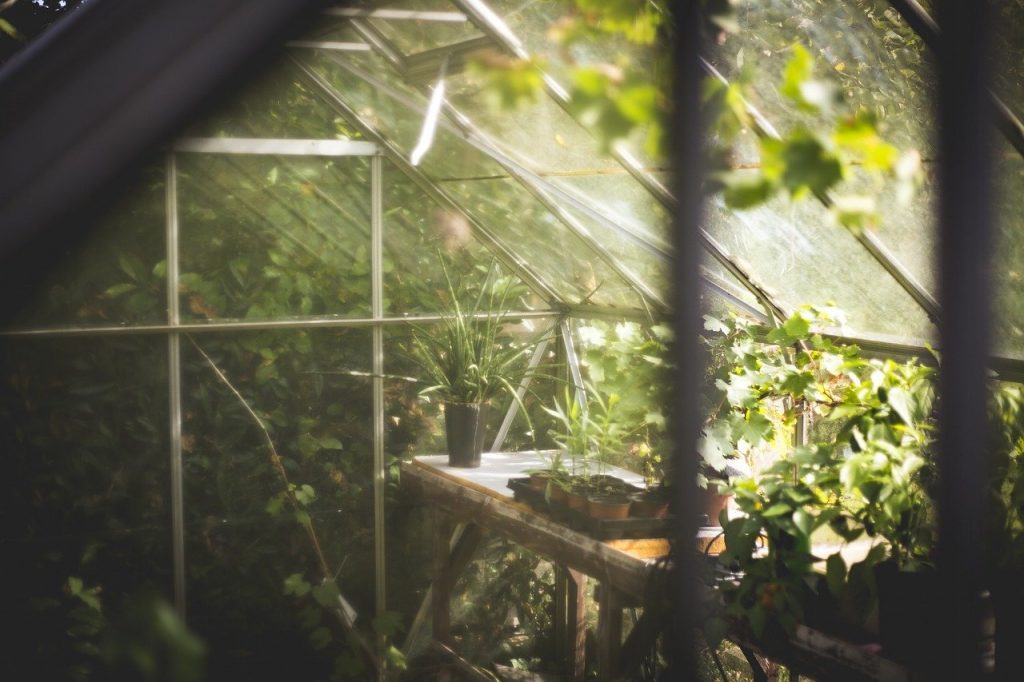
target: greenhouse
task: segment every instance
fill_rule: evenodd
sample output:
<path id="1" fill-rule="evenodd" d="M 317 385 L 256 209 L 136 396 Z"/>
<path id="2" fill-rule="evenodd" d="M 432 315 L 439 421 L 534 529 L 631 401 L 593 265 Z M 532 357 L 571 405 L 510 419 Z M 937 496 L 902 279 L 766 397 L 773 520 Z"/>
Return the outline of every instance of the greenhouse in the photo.
<path id="1" fill-rule="evenodd" d="M 0 65 L 0 165 L 0 279 L 7 293 L 0 330 L 4 679 L 823 680 L 1021 679 L 1024 667 L 1024 241 L 1024 5 L 893 0 L 726 0 L 703 2 L 571 0 L 401 0 L 340 3 L 222 0 L 133 7 L 121 0 L 80 0 L 35 38 L 21 34 L 16 3 L 0 3 L 0 29 L 25 45 Z"/>

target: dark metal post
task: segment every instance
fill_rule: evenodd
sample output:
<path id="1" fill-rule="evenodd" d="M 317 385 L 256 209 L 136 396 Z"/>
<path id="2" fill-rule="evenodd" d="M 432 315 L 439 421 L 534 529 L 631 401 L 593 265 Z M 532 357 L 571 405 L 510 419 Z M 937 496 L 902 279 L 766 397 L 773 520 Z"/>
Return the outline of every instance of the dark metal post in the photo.
<path id="1" fill-rule="evenodd" d="M 702 359 L 697 340 L 700 329 L 699 241 L 705 138 L 700 103 L 701 70 L 700 55 L 701 14 L 698 0 L 680 0 L 672 4 L 671 26 L 673 65 L 673 115 L 667 123 L 673 172 L 672 189 L 678 203 L 673 218 L 672 304 L 675 336 L 674 351 L 675 370 L 671 419 L 674 448 L 672 467 L 675 494 L 673 504 L 679 520 L 673 555 L 675 567 L 673 584 L 674 630 L 676 638 L 668 679 L 679 680 L 698 679 L 694 636 L 698 621 L 698 556 L 695 550 L 697 527 L 697 506 L 694 492 L 697 469 L 696 443 L 699 431 L 698 399 L 702 374 Z"/>
<path id="2" fill-rule="evenodd" d="M 989 348 L 990 290 L 989 276 L 992 225 L 991 160 L 992 131 L 988 93 L 989 76 L 990 8 L 988 0 L 944 0 L 938 4 L 941 32 L 939 44 L 939 114 L 941 171 L 939 220 L 940 240 L 940 299 L 942 307 L 939 342 L 944 354 L 939 376 L 939 461 L 940 467 L 938 564 L 943 593 L 935 596 L 944 604 L 942 630 L 948 640 L 934 648 L 946 679 L 969 680 L 981 677 L 978 644 L 980 636 L 980 594 L 984 566 L 977 542 L 988 469 L 986 446 L 986 360 Z"/>

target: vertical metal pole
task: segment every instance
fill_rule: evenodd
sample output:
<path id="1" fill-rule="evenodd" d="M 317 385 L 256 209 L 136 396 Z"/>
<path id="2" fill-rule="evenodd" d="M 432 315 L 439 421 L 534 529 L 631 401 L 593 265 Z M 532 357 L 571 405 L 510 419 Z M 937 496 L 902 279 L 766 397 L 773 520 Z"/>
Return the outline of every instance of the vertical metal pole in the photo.
<path id="1" fill-rule="evenodd" d="M 989 465 L 986 432 L 986 369 L 990 332 L 990 277 L 992 221 L 992 127 L 988 86 L 990 81 L 991 9 L 989 0 L 945 0 L 938 3 L 940 34 L 939 57 L 940 198 L 939 207 L 941 321 L 939 327 L 943 359 L 939 373 L 939 543 L 937 556 L 942 592 L 934 597 L 943 603 L 941 629 L 949 641 L 937 643 L 936 671 L 945 679 L 972 680 L 982 677 L 979 643 L 981 635 L 981 588 L 985 568 L 983 555 L 977 543 L 978 529 L 984 527 L 983 510 Z"/>
<path id="2" fill-rule="evenodd" d="M 513 422 L 518 412 L 520 401 L 522 401 L 532 381 L 534 373 L 545 355 L 550 339 L 544 337 L 538 344 L 528 364 L 526 372 L 516 392 L 516 398 L 512 400 L 489 452 L 499 452 L 504 443 Z"/>
<path id="3" fill-rule="evenodd" d="M 375 608 L 378 615 L 386 611 L 385 513 L 384 409 L 383 382 L 384 365 L 383 348 L 383 259 L 383 241 L 382 156 L 376 155 L 370 158 L 371 178 L 371 309 L 374 320 L 372 345 L 373 400 L 374 450 L 373 464 L 374 500 L 375 593 Z"/>
<path id="4" fill-rule="evenodd" d="M 172 546 L 174 603 L 179 616 L 184 619 L 186 614 L 185 553 L 183 509 L 183 485 L 181 401 L 180 333 L 172 331 L 168 336 L 168 365 L 170 440 L 170 477 Z M 168 323 L 172 328 L 178 326 L 180 322 L 178 287 L 179 270 L 178 257 L 178 221 L 175 155 L 169 151 L 166 160 L 165 192 L 167 301 Z"/>
<path id="5" fill-rule="evenodd" d="M 572 326 L 567 318 L 561 321 L 561 332 L 567 365 L 574 390 L 575 398 L 585 414 L 587 409 L 587 398 L 579 360 L 575 347 L 572 331 Z"/>
<path id="6" fill-rule="evenodd" d="M 674 484 L 672 503 L 677 518 L 671 586 L 673 599 L 673 633 L 676 641 L 666 649 L 673 652 L 667 679 L 689 680 L 698 678 L 694 632 L 698 625 L 699 600 L 698 585 L 700 566 L 694 544 L 697 531 L 697 496 L 693 494 L 697 470 L 696 443 L 700 428 L 699 407 L 700 384 L 703 375 L 702 358 L 698 341 L 700 330 L 699 254 L 706 139 L 702 117 L 700 96 L 703 74 L 700 61 L 700 49 L 702 20 L 699 0 L 681 0 L 670 4 L 672 73 L 673 116 L 667 124 L 671 166 L 675 171 L 672 177 L 672 192 L 678 201 L 673 214 L 672 229 L 674 252 L 671 289 L 675 341 L 672 350 L 675 365 L 670 426 L 674 450 L 671 465 Z"/>

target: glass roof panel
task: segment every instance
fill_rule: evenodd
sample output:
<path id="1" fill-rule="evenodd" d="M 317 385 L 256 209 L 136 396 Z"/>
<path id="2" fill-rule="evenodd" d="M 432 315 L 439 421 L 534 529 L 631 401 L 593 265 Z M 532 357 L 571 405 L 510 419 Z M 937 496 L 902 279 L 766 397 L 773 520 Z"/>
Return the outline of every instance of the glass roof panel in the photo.
<path id="1" fill-rule="evenodd" d="M 490 230 L 518 253 L 569 302 L 579 302 L 592 292 L 587 285 L 592 281 L 602 282 L 601 293 L 592 300 L 607 305 L 639 306 L 639 302 L 621 279 L 603 263 L 564 225 L 524 188 L 515 181 L 503 179 L 508 177 L 502 167 L 464 140 L 439 127 L 433 145 L 420 164 L 427 175 L 435 179 Z M 406 106 L 406 102 L 420 108 L 425 107 L 425 98 L 418 93 L 392 86 L 392 81 L 382 83 L 383 78 L 396 79 L 385 71 L 387 67 L 374 57 L 358 56 L 360 60 L 374 63 L 381 78 L 377 83 L 370 83 L 336 63 L 317 62 L 316 68 L 334 83 L 336 94 L 404 152 L 409 153 L 418 138 L 422 113 Z M 538 225 L 544 225 L 544 231 L 535 230 Z"/>
<path id="2" fill-rule="evenodd" d="M 433 19 L 371 17 L 366 20 L 378 30 L 406 56 L 480 37 L 483 35 L 469 19 L 457 19 L 456 15 L 461 14 L 455 6 L 446 0 L 388 0 L 387 4 L 375 3 L 363 3 L 368 6 L 385 7 L 389 10 L 404 10 L 437 13 Z"/>
<path id="3" fill-rule="evenodd" d="M 535 171 L 607 172 L 619 170 L 621 165 L 609 155 L 600 153 L 594 137 L 582 127 L 551 98 L 541 92 L 534 102 L 511 108 L 502 107 L 490 101 L 485 82 L 480 76 L 472 72 L 465 72 L 446 79 L 446 89 L 448 100 L 480 129 L 489 134 L 492 139 L 503 151 Z"/>
<path id="4" fill-rule="evenodd" d="M 198 120 L 182 133 L 182 137 L 244 137 L 312 139 L 358 138 L 358 134 L 319 98 L 315 96 L 300 77 L 296 68 L 287 60 L 281 60 L 243 88 L 235 88 L 223 94 L 224 101 L 211 112 Z"/>
<path id="5" fill-rule="evenodd" d="M 436 313 L 446 290 L 445 269 L 453 280 L 471 286 L 482 284 L 489 270 L 493 256 L 479 241 L 473 238 L 472 227 L 461 214 L 440 207 L 394 166 L 386 164 L 383 173 L 384 307 L 386 313 Z M 519 297 L 514 304 L 517 309 L 547 308 L 547 303 L 535 294 Z M 510 276 L 505 268 L 495 264 L 497 277 Z"/>
<path id="6" fill-rule="evenodd" d="M 419 138 L 423 123 L 423 115 L 416 110 L 424 106 L 424 97 L 403 84 L 397 74 L 381 58 L 370 54 L 356 53 L 339 56 L 331 55 L 304 56 L 306 62 L 331 83 L 336 93 L 362 118 L 390 141 L 407 152 L 414 148 Z M 422 169 L 433 178 L 472 177 L 506 175 L 503 171 L 439 125 L 432 147 L 421 163 Z"/>
<path id="7" fill-rule="evenodd" d="M 517 182 L 510 179 L 472 181 L 460 180 L 445 182 L 443 186 L 462 206 L 489 226 L 539 273 L 556 286 L 556 290 L 570 303 L 588 302 L 601 305 L 635 308 L 641 306 L 638 295 L 548 210 Z"/>
<path id="8" fill-rule="evenodd" d="M 779 303 L 790 310 L 805 303 L 817 304 L 834 303 L 848 315 L 848 329 L 854 332 L 887 334 L 931 340 L 934 331 L 924 312 L 845 229 L 838 227 L 820 204 L 812 200 L 794 203 L 786 199 L 776 199 L 759 208 L 745 211 L 731 211 L 723 207 L 720 197 L 715 197 L 707 206 L 706 228 L 727 250 L 744 263 L 759 281 L 769 287 Z"/>
<path id="9" fill-rule="evenodd" d="M 1000 2 L 993 5 L 999 19 L 996 22 L 996 38 L 997 68 L 993 69 L 993 89 L 1018 118 L 1024 115 L 1024 39 L 1024 9 L 1019 2 Z"/>
<path id="10" fill-rule="evenodd" d="M 729 80 L 739 77 L 746 82 L 749 100 L 771 123 L 780 128 L 802 122 L 814 125 L 815 119 L 784 98 L 777 89 L 784 69 L 792 54 L 791 46 L 796 42 L 807 48 L 816 60 L 816 77 L 829 79 L 838 86 L 851 109 L 862 107 L 878 115 L 883 136 L 899 148 L 917 148 L 927 157 L 932 149 L 931 102 L 934 93 L 931 56 L 921 41 L 884 0 L 765 0 L 761 2 L 740 3 L 736 9 L 741 30 L 728 36 L 707 57 Z"/>
<path id="11" fill-rule="evenodd" d="M 338 314 L 359 317 L 370 315 L 370 193 L 368 159 L 359 157 L 313 158 L 179 154 L 179 194 L 181 309 L 183 319 L 271 319 L 295 316 Z"/>

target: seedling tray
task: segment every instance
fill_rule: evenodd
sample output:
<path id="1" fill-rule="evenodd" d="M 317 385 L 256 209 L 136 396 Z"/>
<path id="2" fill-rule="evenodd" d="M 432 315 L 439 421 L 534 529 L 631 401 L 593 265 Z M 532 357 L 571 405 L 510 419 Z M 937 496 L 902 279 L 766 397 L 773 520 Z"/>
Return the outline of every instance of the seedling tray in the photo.
<path id="1" fill-rule="evenodd" d="M 537 490 L 529 486 L 529 478 L 511 478 L 508 483 L 508 488 L 512 490 L 516 500 L 529 505 L 532 509 L 591 537 L 600 540 L 654 538 L 664 538 L 669 536 L 674 521 L 671 516 L 664 518 L 650 518 L 630 517 L 623 519 L 595 519 L 586 514 L 570 508 L 562 502 L 552 502 L 546 499 L 543 491 Z"/>

